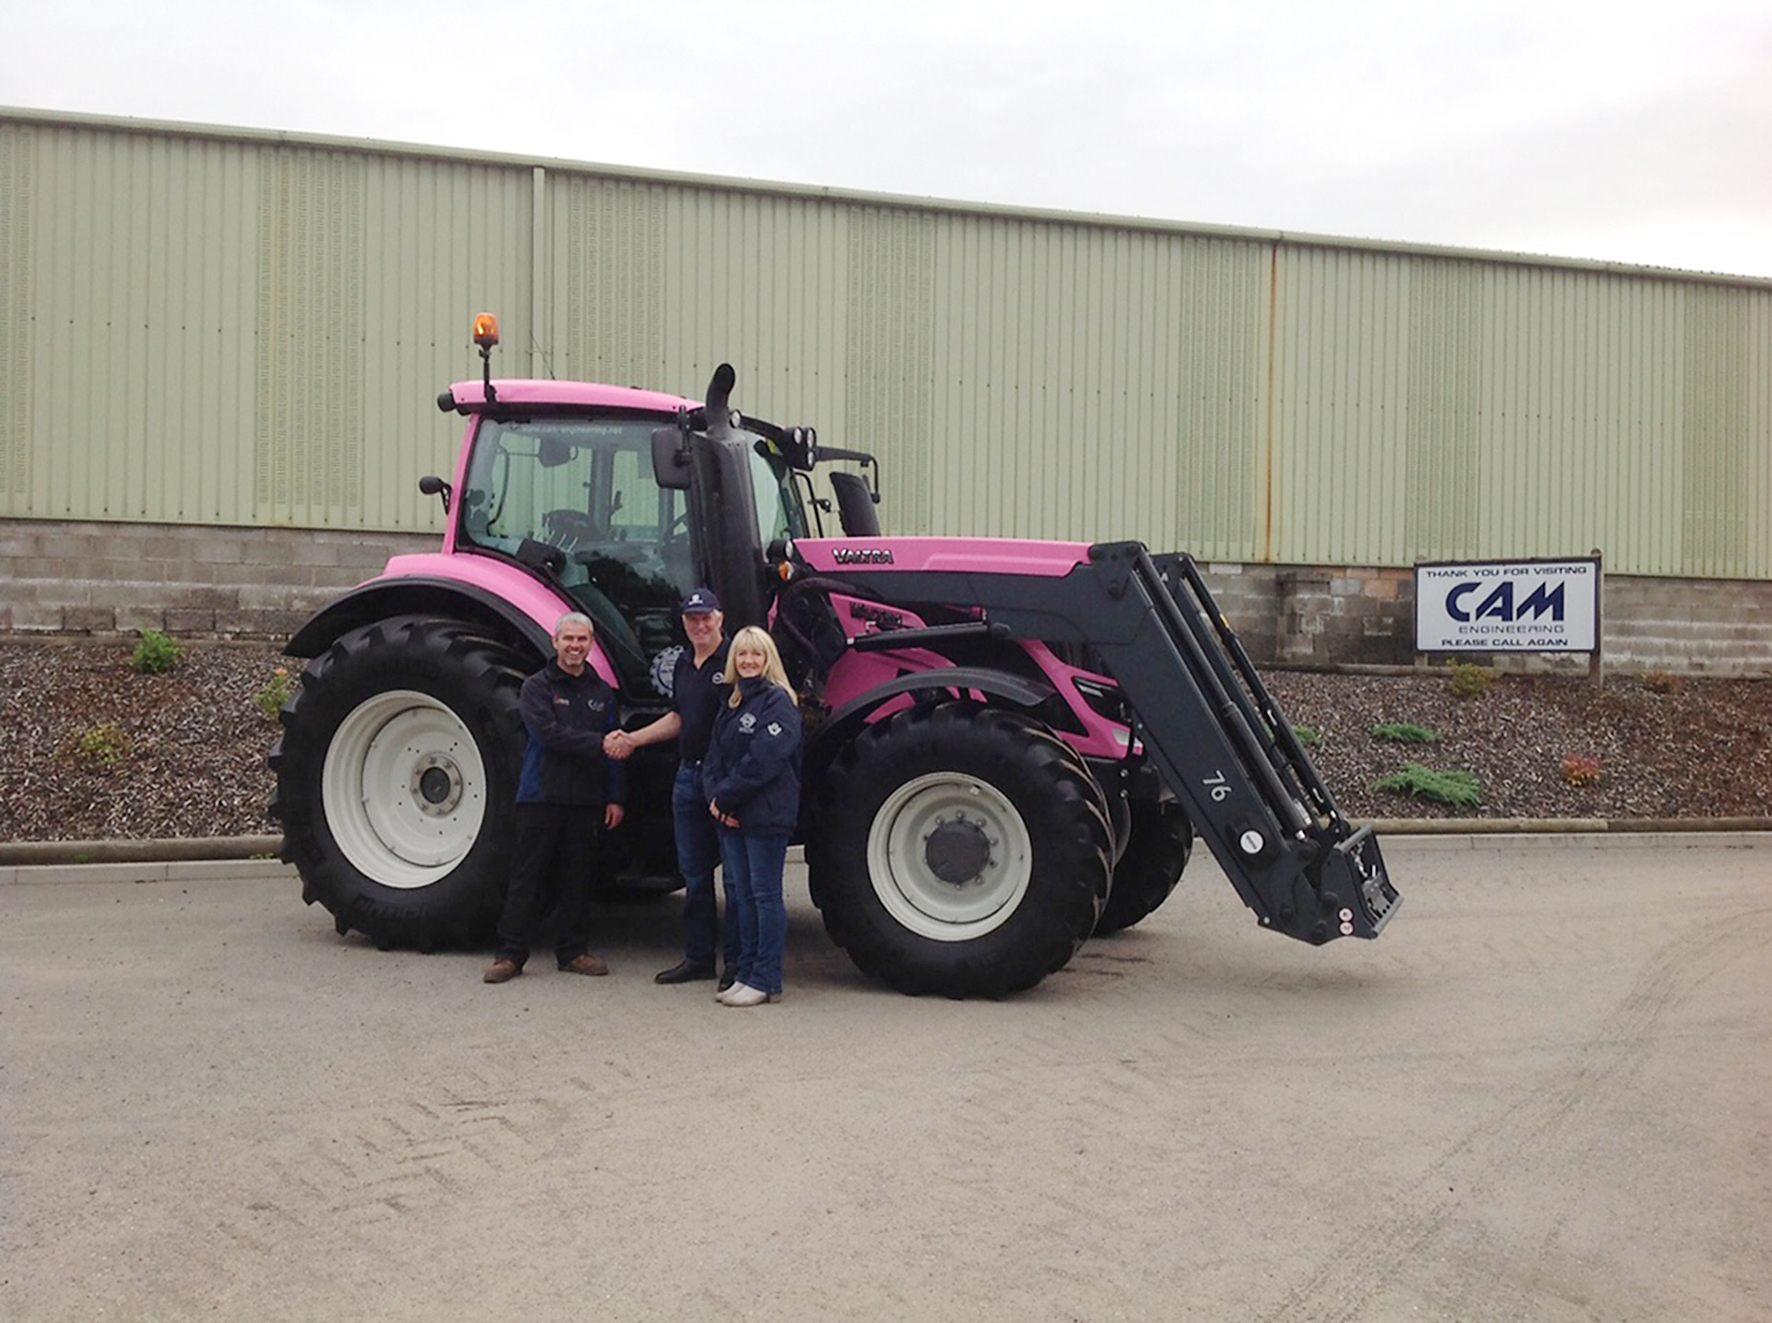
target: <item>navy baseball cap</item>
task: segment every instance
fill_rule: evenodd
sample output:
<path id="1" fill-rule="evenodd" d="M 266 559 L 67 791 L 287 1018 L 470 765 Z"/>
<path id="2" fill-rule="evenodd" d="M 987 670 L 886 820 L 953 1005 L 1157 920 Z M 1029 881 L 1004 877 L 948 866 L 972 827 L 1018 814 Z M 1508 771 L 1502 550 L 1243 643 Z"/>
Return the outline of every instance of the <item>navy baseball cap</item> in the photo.
<path id="1" fill-rule="evenodd" d="M 710 588 L 697 587 L 684 598 L 681 604 L 679 613 L 683 615 L 708 614 L 722 610 L 717 597 Z"/>

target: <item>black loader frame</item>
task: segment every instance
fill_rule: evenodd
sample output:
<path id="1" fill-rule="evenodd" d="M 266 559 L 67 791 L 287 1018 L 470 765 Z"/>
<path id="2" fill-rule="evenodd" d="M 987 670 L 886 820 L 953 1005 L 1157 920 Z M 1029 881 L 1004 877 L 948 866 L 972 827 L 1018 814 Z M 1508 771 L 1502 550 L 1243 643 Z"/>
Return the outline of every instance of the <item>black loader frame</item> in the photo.
<path id="1" fill-rule="evenodd" d="M 983 611 L 982 625 L 1000 636 L 1086 645 L 1099 657 L 1133 712 L 1133 733 L 1163 784 L 1182 804 L 1238 893 L 1263 926 L 1316 945 L 1341 936 L 1376 937 L 1401 903 L 1370 827 L 1355 828 L 1347 821 L 1214 600 L 1191 555 L 1154 555 L 1138 541 L 1092 545 L 1088 562 L 1061 578 L 979 573 L 839 569 L 820 573 L 898 606 L 963 604 Z"/>

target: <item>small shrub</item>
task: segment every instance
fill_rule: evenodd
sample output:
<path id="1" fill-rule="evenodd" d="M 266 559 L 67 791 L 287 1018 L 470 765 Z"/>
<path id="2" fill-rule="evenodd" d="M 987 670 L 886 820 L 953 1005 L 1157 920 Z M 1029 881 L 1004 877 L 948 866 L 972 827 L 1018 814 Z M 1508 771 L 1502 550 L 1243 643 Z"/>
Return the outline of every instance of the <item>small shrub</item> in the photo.
<path id="1" fill-rule="evenodd" d="M 1644 688 L 1657 695 L 1667 695 L 1679 692 L 1685 687 L 1685 678 L 1666 671 L 1652 671 L 1644 676 L 1642 682 Z"/>
<path id="2" fill-rule="evenodd" d="M 128 752 L 127 738 L 118 723 L 108 722 L 81 731 L 74 744 L 75 755 L 82 761 L 95 767 L 112 768 L 122 761 Z"/>
<path id="3" fill-rule="evenodd" d="M 1470 663 L 1454 663 L 1450 669 L 1451 674 L 1450 687 L 1454 696 L 1460 699 L 1474 699 L 1484 696 L 1496 680 L 1494 673 L 1487 668 Z"/>
<path id="4" fill-rule="evenodd" d="M 1603 771 L 1601 760 L 1597 756 L 1587 755 L 1572 755 L 1562 758 L 1560 765 L 1560 773 L 1564 781 L 1571 786 L 1583 786 L 1597 783 L 1602 779 Z"/>
<path id="5" fill-rule="evenodd" d="M 162 632 L 155 630 L 147 630 L 141 632 L 132 660 L 132 666 L 136 671 L 146 674 L 163 674 L 177 666 L 182 656 L 182 651 L 174 641 Z"/>
<path id="6" fill-rule="evenodd" d="M 1474 774 L 1466 771 L 1439 771 L 1411 762 L 1400 771 L 1377 781 L 1373 789 L 1395 791 L 1441 803 L 1451 807 L 1470 807 L 1479 804 L 1482 798 L 1481 784 Z"/>
<path id="7" fill-rule="evenodd" d="M 1314 748 L 1322 743 L 1322 733 L 1313 727 L 1302 725 L 1296 725 L 1292 728 L 1301 745 L 1307 748 Z"/>
<path id="8" fill-rule="evenodd" d="M 1440 734 L 1432 729 L 1411 723 L 1393 723 L 1373 725 L 1371 732 L 1374 738 L 1388 742 L 1426 744 L 1439 742 L 1441 738 Z"/>
<path id="9" fill-rule="evenodd" d="M 275 670 L 271 679 L 254 696 L 254 701 L 265 718 L 270 721 L 276 721 L 282 708 L 294 694 L 295 684 L 286 667 L 279 666 Z"/>

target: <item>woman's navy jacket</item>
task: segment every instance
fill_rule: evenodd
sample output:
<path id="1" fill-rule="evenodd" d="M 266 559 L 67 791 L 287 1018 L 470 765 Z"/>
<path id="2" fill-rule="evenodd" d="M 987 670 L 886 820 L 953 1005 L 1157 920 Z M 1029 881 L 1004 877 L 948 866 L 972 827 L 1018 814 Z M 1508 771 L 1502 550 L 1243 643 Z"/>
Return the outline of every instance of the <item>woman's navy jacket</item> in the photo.
<path id="1" fill-rule="evenodd" d="M 801 715 L 791 696 L 779 686 L 760 677 L 738 681 L 739 707 L 721 706 L 702 768 L 702 788 L 709 801 L 740 822 L 740 830 L 749 833 L 772 834 L 792 832 L 798 819 L 800 788 Z"/>

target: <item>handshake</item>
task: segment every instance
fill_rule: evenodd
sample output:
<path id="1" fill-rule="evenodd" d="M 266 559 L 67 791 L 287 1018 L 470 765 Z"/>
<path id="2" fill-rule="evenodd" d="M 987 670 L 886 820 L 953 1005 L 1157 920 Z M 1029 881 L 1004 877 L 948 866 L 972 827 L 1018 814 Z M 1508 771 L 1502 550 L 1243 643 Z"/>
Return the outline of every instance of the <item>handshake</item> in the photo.
<path id="1" fill-rule="evenodd" d="M 616 730 L 606 734 L 603 743 L 603 752 L 607 758 L 617 761 L 623 761 L 629 758 L 639 746 L 628 731 Z"/>

